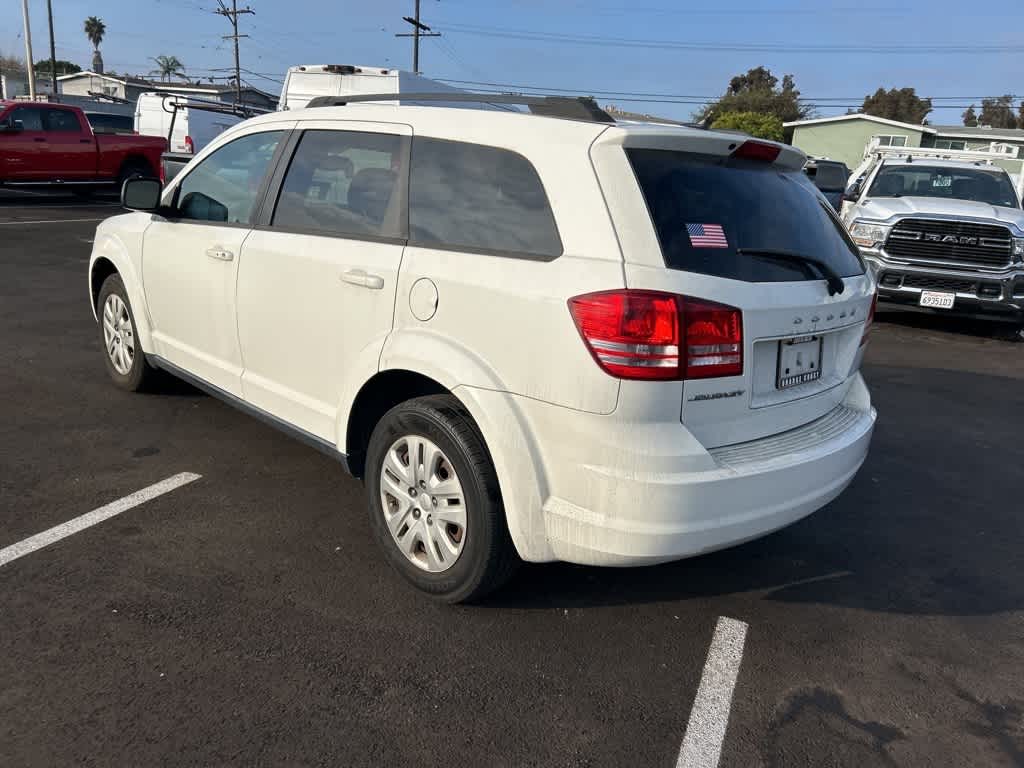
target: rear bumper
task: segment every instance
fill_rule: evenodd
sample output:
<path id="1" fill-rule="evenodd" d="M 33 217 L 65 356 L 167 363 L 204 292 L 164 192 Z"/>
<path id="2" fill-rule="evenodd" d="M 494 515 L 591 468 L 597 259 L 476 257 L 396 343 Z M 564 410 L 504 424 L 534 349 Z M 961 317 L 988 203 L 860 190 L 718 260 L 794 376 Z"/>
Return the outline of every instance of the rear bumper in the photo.
<path id="1" fill-rule="evenodd" d="M 923 291 L 932 290 L 955 293 L 953 310 L 932 310 L 938 313 L 951 313 L 981 315 L 1002 315 L 1010 318 L 1024 316 L 1024 266 L 1018 265 L 1003 271 L 992 272 L 913 266 L 890 261 L 877 251 L 862 252 L 877 281 L 879 299 L 917 306 Z"/>
<path id="2" fill-rule="evenodd" d="M 848 486 L 867 455 L 876 417 L 862 379 L 858 374 L 843 404 L 821 418 L 794 430 L 760 440 L 708 451 L 693 452 L 695 441 L 681 433 L 621 435 L 615 452 L 598 440 L 575 442 L 575 457 L 547 467 L 552 493 L 543 504 L 543 516 L 549 548 L 557 559 L 589 565 L 628 566 L 667 562 L 742 543 L 789 525 L 827 504 Z M 601 461 L 614 455 L 614 466 Z"/>

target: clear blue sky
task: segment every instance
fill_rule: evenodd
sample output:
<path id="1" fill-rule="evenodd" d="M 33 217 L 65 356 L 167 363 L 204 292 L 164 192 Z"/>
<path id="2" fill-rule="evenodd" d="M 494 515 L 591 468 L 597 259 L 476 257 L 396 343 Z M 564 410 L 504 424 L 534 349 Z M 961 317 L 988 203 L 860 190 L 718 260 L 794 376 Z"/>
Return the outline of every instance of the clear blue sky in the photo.
<path id="1" fill-rule="evenodd" d="M 1024 95 L 1024 5 L 1015 0 L 977 6 L 957 0 L 904 0 L 900 3 L 796 0 L 720 0 L 713 2 L 658 0 L 422 0 L 422 18 L 444 37 L 422 41 L 421 66 L 427 76 L 570 89 L 706 96 L 721 94 L 731 76 L 762 64 L 778 75 L 792 73 L 801 92 L 819 104 L 821 115 L 840 113 L 879 86 L 914 86 L 920 95 L 977 97 L 1006 93 Z M 392 36 L 408 30 L 400 17 L 412 14 L 413 0 L 247 0 L 257 15 L 241 17 L 243 67 L 273 79 L 243 75 L 251 83 L 277 94 L 286 67 L 302 63 L 346 63 L 411 68 L 411 41 Z M 217 0 L 53 0 L 58 55 L 88 68 L 91 48 L 81 29 L 86 15 L 101 16 L 108 32 L 101 48 L 108 69 L 142 74 L 153 68 L 149 56 L 177 55 L 193 77 L 226 76 L 233 62 L 230 44 L 219 37 L 231 31 L 227 20 L 212 13 Z M 9 0 L 0 25 L 0 52 L 23 56 L 19 3 Z M 696 108 L 690 104 L 647 104 L 609 95 L 602 100 L 632 110 L 685 118 Z M 45 0 L 30 0 L 35 59 L 48 56 Z M 960 123 L 960 109 L 941 109 L 928 117 L 933 123 Z M 828 97 L 855 97 L 844 101 L 816 101 Z M 935 103 L 965 104 L 959 100 Z"/>

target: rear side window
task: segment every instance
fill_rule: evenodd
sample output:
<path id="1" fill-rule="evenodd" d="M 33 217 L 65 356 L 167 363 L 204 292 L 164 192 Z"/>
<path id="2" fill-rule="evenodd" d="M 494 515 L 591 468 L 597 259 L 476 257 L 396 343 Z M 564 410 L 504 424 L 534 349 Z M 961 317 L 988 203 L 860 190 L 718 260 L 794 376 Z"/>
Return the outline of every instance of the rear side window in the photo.
<path id="1" fill-rule="evenodd" d="M 562 246 L 545 190 L 533 165 L 522 155 L 501 148 L 458 142 L 418 137 L 413 139 L 411 166 L 409 215 L 410 243 L 419 246 L 503 254 L 540 259 L 553 259 L 562 254 Z"/>
<path id="2" fill-rule="evenodd" d="M 821 279 L 819 273 L 794 263 L 779 261 L 739 250 L 778 251 L 812 257 L 826 262 L 841 276 L 863 275 L 864 269 L 856 249 L 825 200 L 803 172 L 785 170 L 768 163 L 664 150 L 626 149 L 654 224 L 667 267 L 749 282 L 773 282 Z"/>
<path id="3" fill-rule="evenodd" d="M 81 127 L 77 117 L 74 113 L 68 110 L 58 109 L 50 109 L 46 111 L 46 129 L 50 131 L 61 132 L 81 132 Z"/>
<path id="4" fill-rule="evenodd" d="M 403 137 L 392 134 L 326 130 L 313 130 L 304 132 L 287 171 L 272 219 L 274 227 L 329 234 L 404 239 L 403 209 L 400 178 L 402 163 Z"/>

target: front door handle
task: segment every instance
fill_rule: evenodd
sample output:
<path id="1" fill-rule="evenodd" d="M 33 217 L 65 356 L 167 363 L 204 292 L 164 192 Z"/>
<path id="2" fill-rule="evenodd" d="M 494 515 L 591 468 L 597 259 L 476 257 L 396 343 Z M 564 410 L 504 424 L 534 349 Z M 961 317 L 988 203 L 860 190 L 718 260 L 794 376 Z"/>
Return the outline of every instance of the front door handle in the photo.
<path id="1" fill-rule="evenodd" d="M 345 272 L 341 275 L 341 280 L 347 283 L 375 290 L 383 289 L 384 284 L 384 279 L 380 276 L 368 273 L 362 269 L 353 269 Z"/>
<path id="2" fill-rule="evenodd" d="M 211 258 L 226 261 L 232 261 L 235 255 L 230 251 L 220 248 L 211 248 L 206 251 L 206 255 Z"/>

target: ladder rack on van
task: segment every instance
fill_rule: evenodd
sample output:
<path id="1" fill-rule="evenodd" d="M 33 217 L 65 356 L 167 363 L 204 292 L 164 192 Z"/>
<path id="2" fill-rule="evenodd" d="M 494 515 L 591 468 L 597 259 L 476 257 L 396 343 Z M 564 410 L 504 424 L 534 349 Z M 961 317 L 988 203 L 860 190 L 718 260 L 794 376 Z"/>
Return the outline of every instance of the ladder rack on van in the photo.
<path id="1" fill-rule="evenodd" d="M 171 115 L 167 139 L 169 147 L 171 144 L 172 138 L 178 111 L 183 108 L 232 115 L 247 119 L 256 115 L 269 113 L 270 110 L 211 101 L 176 94 L 168 93 L 164 97 L 161 103 L 163 110 Z"/>

